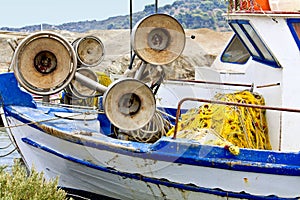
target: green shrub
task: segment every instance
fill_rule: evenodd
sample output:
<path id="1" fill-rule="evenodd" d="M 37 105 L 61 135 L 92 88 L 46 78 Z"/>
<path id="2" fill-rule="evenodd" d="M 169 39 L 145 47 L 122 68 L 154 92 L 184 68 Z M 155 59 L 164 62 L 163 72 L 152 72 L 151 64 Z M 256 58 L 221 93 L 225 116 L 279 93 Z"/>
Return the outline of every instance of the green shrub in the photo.
<path id="1" fill-rule="evenodd" d="M 34 169 L 28 174 L 25 166 L 21 165 L 20 161 L 16 160 L 13 165 L 11 171 L 5 169 L 8 167 L 4 166 L 0 167 L 0 200 L 59 200 L 63 200 L 67 199 L 66 192 L 62 190 L 57 188 L 58 184 L 58 177 L 54 180 L 48 181 L 47 182 L 43 176 L 43 173 L 39 173 Z"/>

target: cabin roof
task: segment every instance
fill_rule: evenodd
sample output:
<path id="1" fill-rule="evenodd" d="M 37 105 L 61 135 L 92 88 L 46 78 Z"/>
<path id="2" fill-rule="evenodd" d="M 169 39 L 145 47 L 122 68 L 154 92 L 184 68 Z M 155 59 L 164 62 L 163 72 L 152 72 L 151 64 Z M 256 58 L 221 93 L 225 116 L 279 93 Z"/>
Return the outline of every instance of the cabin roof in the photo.
<path id="1" fill-rule="evenodd" d="M 224 16 L 230 18 L 230 17 L 239 16 L 237 17 L 246 16 L 253 16 L 260 17 L 258 16 L 265 17 L 283 17 L 287 18 L 294 17 L 300 17 L 300 12 L 287 12 L 271 11 L 267 11 L 263 12 L 257 11 L 250 12 L 246 11 L 240 11 L 238 12 L 231 12 L 224 14 Z"/>

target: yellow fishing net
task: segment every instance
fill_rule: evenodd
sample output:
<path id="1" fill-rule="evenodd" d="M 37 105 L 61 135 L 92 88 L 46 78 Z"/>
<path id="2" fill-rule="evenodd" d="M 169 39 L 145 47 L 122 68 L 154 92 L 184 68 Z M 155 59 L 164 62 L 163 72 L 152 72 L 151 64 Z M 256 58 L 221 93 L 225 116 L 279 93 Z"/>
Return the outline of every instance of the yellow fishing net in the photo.
<path id="1" fill-rule="evenodd" d="M 259 149 L 271 149 L 271 146 L 268 135 L 268 131 L 265 113 L 265 110 L 254 108 L 238 106 L 234 106 L 215 104 L 204 104 L 198 108 L 191 109 L 186 113 L 181 115 L 181 120 L 178 125 L 178 129 L 177 138 L 187 138 L 201 141 L 208 134 L 216 136 L 208 139 L 206 138 L 205 144 L 211 144 L 223 146 L 235 146 L 244 148 Z M 217 94 L 215 97 L 216 100 L 249 104 L 264 105 L 265 103 L 262 96 L 248 91 L 242 91 L 238 92 L 225 94 Z M 173 128 L 166 134 L 169 136 L 173 136 L 174 128 Z M 231 153 L 238 154 L 238 152 L 233 152 Z M 232 151 L 239 151 L 235 149 Z"/>
<path id="2" fill-rule="evenodd" d="M 106 73 L 97 71 L 95 72 L 98 77 L 99 83 L 105 86 L 109 86 L 112 82 L 112 81 L 108 75 Z"/>

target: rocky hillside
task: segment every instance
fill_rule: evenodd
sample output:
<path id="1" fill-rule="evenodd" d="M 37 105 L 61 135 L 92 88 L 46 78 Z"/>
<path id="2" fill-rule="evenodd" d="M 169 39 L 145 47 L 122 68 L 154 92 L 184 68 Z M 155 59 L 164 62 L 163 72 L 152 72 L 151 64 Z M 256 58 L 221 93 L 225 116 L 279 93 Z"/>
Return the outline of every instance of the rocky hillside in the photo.
<path id="1" fill-rule="evenodd" d="M 192 29 L 207 28 L 218 31 L 228 31 L 229 29 L 223 14 L 227 12 L 227 7 L 226 0 L 177 0 L 171 5 L 166 5 L 162 7 L 158 8 L 158 13 L 163 13 L 168 14 L 174 17 L 182 24 L 185 29 Z M 65 30 L 73 32 L 86 32 L 92 30 L 100 30 L 123 29 L 130 29 L 130 18 L 129 14 L 124 16 L 119 16 L 109 17 L 108 19 L 100 21 L 95 20 L 89 21 L 72 22 L 59 25 L 43 24 L 43 30 Z M 155 13 L 155 4 L 145 6 L 143 11 L 134 13 L 132 19 L 132 23 L 135 24 L 144 17 Z M 27 32 L 31 32 L 36 31 L 41 29 L 41 25 L 28 26 L 19 28 L 1 27 L 0 30 L 7 31 Z"/>
<path id="2" fill-rule="evenodd" d="M 174 62 L 166 66 L 164 66 L 167 78 L 177 78 L 192 79 L 194 76 L 194 66 L 210 66 L 214 59 L 221 51 L 231 35 L 232 35 L 232 32 L 219 32 L 208 29 L 187 29 L 185 30 L 187 38 L 186 41 L 186 45 L 182 55 Z M 80 33 L 67 31 L 55 31 L 62 35 L 71 42 L 77 38 L 89 35 L 93 35 L 99 38 L 103 42 L 105 49 L 105 55 L 101 64 L 93 69 L 96 71 L 102 71 L 112 75 L 118 75 L 123 74 L 130 64 L 131 47 L 130 46 L 130 31 L 127 29 L 121 29 L 117 30 L 92 30 L 84 33 Z M 13 55 L 13 51 L 8 42 L 11 41 L 12 46 L 17 45 L 14 43 L 18 43 L 29 33 L 11 32 L 0 32 L 0 71 L 7 71 Z M 192 35 L 196 37 L 193 40 L 191 37 Z"/>

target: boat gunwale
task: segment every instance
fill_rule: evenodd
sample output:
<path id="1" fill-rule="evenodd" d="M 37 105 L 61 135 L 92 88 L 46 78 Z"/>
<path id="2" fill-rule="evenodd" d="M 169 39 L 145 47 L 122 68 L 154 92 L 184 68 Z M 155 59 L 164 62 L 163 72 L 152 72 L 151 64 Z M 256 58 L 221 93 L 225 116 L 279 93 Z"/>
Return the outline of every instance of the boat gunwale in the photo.
<path id="1" fill-rule="evenodd" d="M 287 152 L 266 150 L 250 149 L 240 148 L 240 154 L 236 156 L 232 154 L 225 148 L 219 146 L 203 145 L 195 141 L 184 139 L 173 139 L 169 137 L 163 137 L 154 143 L 153 144 L 130 141 L 126 141 L 113 138 L 100 133 L 94 133 L 90 136 L 83 134 L 74 133 L 54 127 L 46 122 L 42 122 L 38 124 L 32 123 L 35 119 L 25 118 L 24 114 L 16 112 L 17 106 L 9 106 L 5 108 L 7 116 L 13 117 L 21 122 L 44 133 L 64 140 L 73 143 L 100 150 L 108 151 L 129 156 L 132 156 L 146 159 L 159 160 L 169 162 L 174 162 L 180 164 L 184 164 L 217 168 L 230 170 L 272 174 L 277 175 L 300 176 L 300 152 Z M 62 119 L 67 125 L 70 120 Z M 204 155 L 202 153 L 210 151 Z"/>

